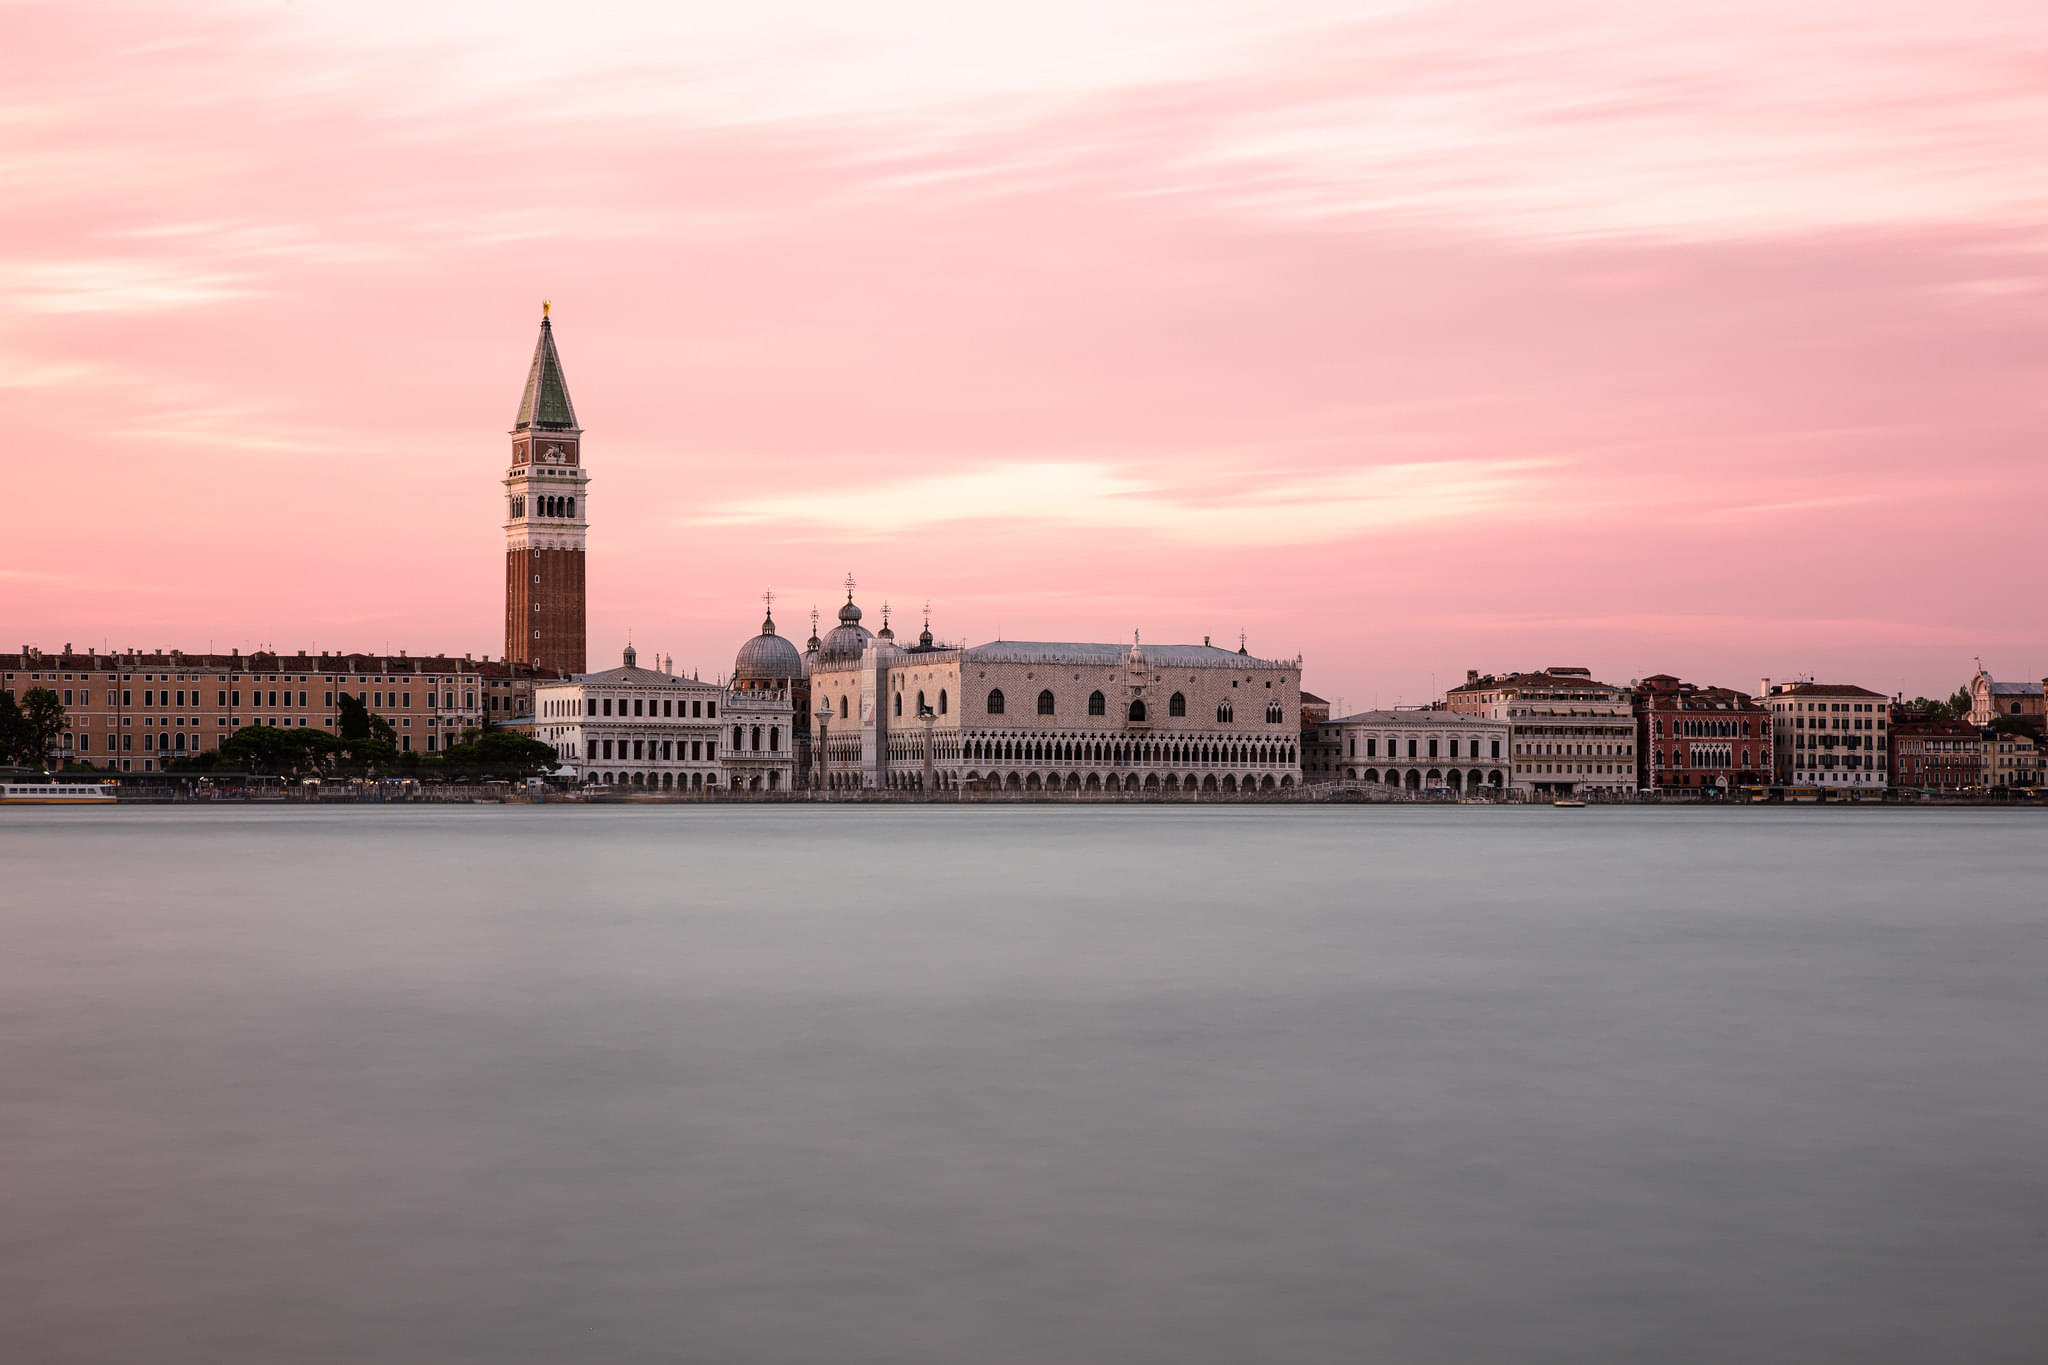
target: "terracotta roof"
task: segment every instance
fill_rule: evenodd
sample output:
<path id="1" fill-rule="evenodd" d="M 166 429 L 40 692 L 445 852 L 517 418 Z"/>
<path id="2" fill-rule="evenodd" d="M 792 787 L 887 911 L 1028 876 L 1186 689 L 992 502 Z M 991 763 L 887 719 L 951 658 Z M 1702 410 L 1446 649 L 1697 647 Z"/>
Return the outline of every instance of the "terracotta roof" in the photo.
<path id="1" fill-rule="evenodd" d="M 1626 689 L 1575 673 L 1560 674 L 1546 671 L 1540 672 L 1485 676 L 1449 689 L 1449 695 L 1494 690 L 1532 688 L 1572 688 L 1622 691 Z"/>
<path id="2" fill-rule="evenodd" d="M 126 671 L 156 669 L 251 673 L 299 673 L 331 675 L 460 673 L 467 676 L 552 678 L 558 675 L 555 670 L 491 659 L 474 659 L 449 655 L 283 654 L 265 651 L 250 653 L 192 653 L 172 650 L 53 654 L 0 654 L 0 669 L 11 671 Z"/>
<path id="3" fill-rule="evenodd" d="M 1847 697 L 1884 699 L 1884 694 L 1854 685 L 1805 683 L 1795 683 L 1778 686 L 1771 695 L 1776 696 L 1819 697 Z"/>

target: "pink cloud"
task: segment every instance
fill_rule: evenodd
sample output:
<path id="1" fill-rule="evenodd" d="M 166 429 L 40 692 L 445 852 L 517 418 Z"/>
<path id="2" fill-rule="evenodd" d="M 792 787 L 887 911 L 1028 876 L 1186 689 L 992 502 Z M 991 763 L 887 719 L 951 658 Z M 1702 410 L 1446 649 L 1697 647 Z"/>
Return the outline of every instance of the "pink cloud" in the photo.
<path id="1" fill-rule="evenodd" d="M 2040 491 L 2047 179 L 2038 155 L 2048 31 L 2031 6 L 1669 9 L 1452 4 L 1348 21 L 1229 4 L 1157 17 L 1176 40 L 1154 51 L 1129 13 L 1085 62 L 1060 59 L 1087 14 L 1054 6 L 1012 52 L 964 18 L 912 51 L 893 41 L 927 10 L 884 10 L 864 33 L 816 8 L 775 29 L 602 11 L 553 60 L 437 14 L 423 34 L 371 6 L 347 34 L 268 7 L 28 7 L 15 24 L 22 75 L 0 104 L 0 160 L 13 192 L 0 240 L 0 406 L 17 441 L 16 496 L 35 509 L 0 549 L 0 627 L 27 641 L 497 649 L 497 477 L 540 295 L 551 295 L 594 471 L 593 655 L 625 633 L 713 674 L 752 627 L 756 592 L 774 585 L 794 618 L 853 566 L 869 601 L 932 602 L 946 636 L 1251 637 L 1253 649 L 1308 655 L 1311 688 L 1412 699 L 1461 668 L 1581 661 L 1622 679 L 1661 669 L 1734 684 L 1805 668 L 1914 692 L 1952 686 L 1982 649 L 2047 672 L 2032 510 Z"/>

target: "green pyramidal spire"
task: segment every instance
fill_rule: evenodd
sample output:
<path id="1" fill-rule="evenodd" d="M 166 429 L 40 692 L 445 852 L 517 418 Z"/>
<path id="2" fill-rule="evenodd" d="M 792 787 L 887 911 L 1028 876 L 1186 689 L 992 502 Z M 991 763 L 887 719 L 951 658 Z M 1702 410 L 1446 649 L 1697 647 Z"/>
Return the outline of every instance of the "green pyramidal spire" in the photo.
<path id="1" fill-rule="evenodd" d="M 558 353 L 553 338 L 548 312 L 549 305 L 544 303 L 540 333 L 513 430 L 577 430 L 578 426 Z"/>

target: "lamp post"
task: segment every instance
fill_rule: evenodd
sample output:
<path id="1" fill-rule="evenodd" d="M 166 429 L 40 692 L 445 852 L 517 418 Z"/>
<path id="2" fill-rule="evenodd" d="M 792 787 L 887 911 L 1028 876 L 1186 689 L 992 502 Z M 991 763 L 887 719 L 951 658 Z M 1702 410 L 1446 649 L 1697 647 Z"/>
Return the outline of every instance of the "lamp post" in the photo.
<path id="1" fill-rule="evenodd" d="M 818 722 L 818 737 L 817 760 L 814 766 L 814 781 L 819 791 L 826 790 L 826 767 L 828 760 L 827 744 L 829 721 L 832 715 L 831 709 L 828 703 L 820 706 L 814 715 Z"/>

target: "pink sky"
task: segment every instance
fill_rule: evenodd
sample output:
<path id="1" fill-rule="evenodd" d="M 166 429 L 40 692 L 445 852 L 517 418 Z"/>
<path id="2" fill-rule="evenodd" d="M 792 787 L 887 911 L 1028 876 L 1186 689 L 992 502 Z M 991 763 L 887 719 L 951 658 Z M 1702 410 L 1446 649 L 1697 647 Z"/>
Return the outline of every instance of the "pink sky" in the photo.
<path id="1" fill-rule="evenodd" d="M 2042 523 L 2048 497 L 2048 7 L 2029 3 L 1277 3 L 1237 0 L 745 4 L 0 3 L 11 60 L 0 102 L 0 385 L 15 511 L 0 542 L 0 644 L 499 651 L 502 641 L 500 474 L 543 296 L 550 297 L 592 473 L 591 656 L 609 660 L 626 635 L 712 677 L 757 625 L 765 587 L 792 636 L 851 569 L 873 625 L 886 598 L 911 630 L 926 598 L 943 638 L 1249 639 L 1254 653 L 1307 656 L 1306 685 L 1353 708 L 1421 699 L 1466 670 L 1581 663 L 1618 682 L 1657 671 L 1741 686 L 1806 672 L 1908 694 L 1952 690 L 1980 656 L 2002 678 L 2048 674 Z"/>

